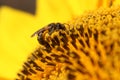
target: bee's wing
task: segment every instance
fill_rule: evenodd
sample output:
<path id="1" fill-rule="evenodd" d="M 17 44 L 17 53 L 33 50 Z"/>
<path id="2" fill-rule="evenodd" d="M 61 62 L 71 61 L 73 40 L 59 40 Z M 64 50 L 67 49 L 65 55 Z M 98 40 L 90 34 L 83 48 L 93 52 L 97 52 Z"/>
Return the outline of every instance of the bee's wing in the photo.
<path id="1" fill-rule="evenodd" d="M 40 29 L 38 30 L 31 35 L 31 37 L 33 37 L 42 31 L 42 29 Z"/>
<path id="2" fill-rule="evenodd" d="M 33 37 L 38 34 L 43 32 L 44 30 L 45 32 L 46 27 L 46 26 L 38 30 L 31 35 L 31 37 Z"/>

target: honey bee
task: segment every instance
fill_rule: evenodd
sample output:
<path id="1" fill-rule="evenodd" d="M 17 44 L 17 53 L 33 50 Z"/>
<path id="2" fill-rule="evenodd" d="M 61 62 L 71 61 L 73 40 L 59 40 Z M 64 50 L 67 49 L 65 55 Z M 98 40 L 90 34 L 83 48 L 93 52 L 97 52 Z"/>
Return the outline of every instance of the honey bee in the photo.
<path id="1" fill-rule="evenodd" d="M 61 30 L 65 30 L 65 28 L 64 24 L 58 23 L 51 23 L 41 29 L 37 30 L 36 32 L 31 35 L 31 37 L 35 37 L 33 36 L 37 35 L 37 39 L 40 44 L 44 43 L 44 38 L 43 35 L 44 37 L 43 33 L 46 31 L 48 31 L 49 36 L 50 35 L 55 31 L 57 31 L 61 29 Z"/>

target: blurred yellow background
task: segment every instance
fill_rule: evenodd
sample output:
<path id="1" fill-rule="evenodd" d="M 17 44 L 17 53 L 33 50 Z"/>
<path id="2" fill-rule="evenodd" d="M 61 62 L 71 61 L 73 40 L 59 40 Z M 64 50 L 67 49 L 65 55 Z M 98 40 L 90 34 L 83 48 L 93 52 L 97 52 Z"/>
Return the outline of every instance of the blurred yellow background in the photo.
<path id="1" fill-rule="evenodd" d="M 109 2 L 112 0 L 37 0 L 36 5 L 36 14 L 34 15 L 12 8 L 5 6 L 0 7 L 0 77 L 7 78 L 6 80 L 11 80 L 15 78 L 16 74 L 22 67 L 23 62 L 25 61 L 30 53 L 34 51 L 38 44 L 39 45 L 36 39 L 36 37 L 32 38 L 30 37 L 35 31 L 48 24 L 52 22 L 66 22 L 70 20 L 76 16 L 80 15 L 86 11 L 90 10 L 94 10 L 102 6 L 105 7 L 107 7 Z M 117 5 L 120 1 L 120 0 L 113 0 L 115 1 L 114 4 Z M 2 79 L 0 79 L 0 80 L 4 80 Z"/>

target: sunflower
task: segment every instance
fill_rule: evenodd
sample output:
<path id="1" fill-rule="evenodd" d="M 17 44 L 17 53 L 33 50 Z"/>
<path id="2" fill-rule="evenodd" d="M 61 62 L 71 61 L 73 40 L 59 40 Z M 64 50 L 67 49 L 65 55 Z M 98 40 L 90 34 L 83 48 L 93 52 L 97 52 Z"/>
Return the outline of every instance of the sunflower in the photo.
<path id="1" fill-rule="evenodd" d="M 119 75 L 119 58 L 118 54 L 115 54 L 119 51 L 119 46 L 117 46 L 117 43 L 113 44 L 111 43 L 118 40 L 119 38 L 118 31 L 119 33 L 119 17 L 117 14 L 119 11 L 119 7 L 115 8 L 116 7 L 105 9 L 107 8 L 103 9 L 96 10 L 101 7 L 110 7 L 119 3 L 119 0 L 92 0 L 82 1 L 74 0 L 76 1 L 68 0 L 65 1 L 61 0 L 56 1 L 54 0 L 50 1 L 46 0 L 36 0 L 36 10 L 34 14 L 28 13 L 18 9 L 9 7 L 9 5 L 5 5 L 4 3 L 2 7 L 0 7 L 1 12 L 0 15 L 1 19 L 0 24 L 1 27 L 0 32 L 1 38 L 0 40 L 1 46 L 0 69 L 0 76 L 8 79 L 5 79 L 1 78 L 1 80 L 13 80 L 16 76 L 17 72 L 20 76 L 22 72 L 18 73 L 20 69 L 21 71 L 22 66 L 22 64 L 25 68 L 28 63 L 30 58 L 31 61 L 32 60 L 30 56 L 37 55 L 34 53 L 38 53 L 41 52 L 41 47 L 47 48 L 47 47 L 41 44 L 37 43 L 35 38 L 30 38 L 30 36 L 34 31 L 38 29 L 47 24 L 53 22 L 60 22 L 60 24 L 64 25 L 66 29 L 65 30 L 65 31 L 61 29 L 60 32 L 61 32 L 66 35 L 68 40 L 73 40 L 73 44 L 69 44 L 68 48 L 74 50 L 75 45 L 73 47 L 70 45 L 74 45 L 74 39 L 69 35 L 74 33 L 70 30 L 74 30 L 72 27 L 74 26 L 75 30 L 74 37 L 77 32 L 78 34 L 77 26 L 81 31 L 85 30 L 86 31 L 82 33 L 86 38 L 84 38 L 80 39 L 81 46 L 78 44 L 76 45 L 77 47 L 96 45 L 91 52 L 91 56 L 90 60 L 94 63 L 91 63 L 96 65 L 97 59 L 98 61 L 98 56 L 95 55 L 95 54 L 97 50 L 99 54 L 102 58 L 102 59 L 99 63 L 100 67 L 106 64 L 105 66 L 99 69 L 98 67 L 92 68 L 90 64 L 89 60 L 84 54 L 80 55 L 75 50 L 75 52 L 70 50 L 70 52 L 69 56 L 62 54 L 62 53 L 59 49 L 61 50 L 61 48 L 65 43 L 60 40 L 61 44 L 60 48 L 54 47 L 52 51 L 54 51 L 58 50 L 58 53 L 61 53 L 61 55 L 57 55 L 58 56 L 63 56 L 60 58 L 60 62 L 54 61 L 52 61 L 56 64 L 50 63 L 49 62 L 50 65 L 46 66 L 48 63 L 43 64 L 43 68 L 47 67 L 44 72 L 44 78 L 47 79 L 49 75 L 51 80 L 57 76 L 58 76 L 58 80 L 69 79 L 75 80 L 74 79 L 74 78 L 79 79 L 83 79 L 81 74 L 78 73 L 80 72 L 84 73 L 85 79 L 95 79 L 98 77 L 101 79 L 109 79 L 108 76 L 107 71 L 112 75 L 110 79 L 118 80 L 119 78 L 118 73 Z M 50 40 L 51 46 L 54 41 L 52 42 L 53 37 L 55 37 L 57 33 L 60 39 L 61 38 L 65 38 L 64 35 L 61 36 L 58 34 L 60 30 L 53 32 L 50 37 L 52 38 Z M 76 68 L 78 64 L 76 63 L 77 57 L 81 57 L 86 59 L 82 59 L 82 63 L 77 61 L 81 65 L 81 69 Z M 86 42 L 85 42 L 87 39 L 87 36 L 90 36 L 89 31 L 89 29 L 92 33 L 92 37 L 90 40 L 91 45 L 87 43 L 90 41 Z M 37 75 L 33 75 L 25 78 L 30 78 L 34 80 L 40 79 L 40 77 L 36 78 Z M 56 56 L 56 54 L 51 54 L 46 58 L 52 58 L 52 59 L 56 58 Z M 112 50 L 110 55 L 107 56 L 102 53 L 107 53 L 114 48 L 113 53 Z M 88 68 L 82 71 L 81 71 L 82 68 L 87 66 L 87 65 L 83 64 L 84 63 L 88 63 Z M 45 34 L 44 40 L 45 39 L 46 40 L 50 34 L 42 33 Z M 30 64 L 33 68 L 30 70 L 34 73 L 34 64 Z M 94 77 L 94 71 L 95 71 L 98 70 L 98 74 L 96 71 L 96 77 Z M 71 58 L 70 61 L 66 61 L 66 57 Z M 71 64 L 71 62 L 73 66 L 71 66 L 67 64 L 65 64 L 65 62 Z M 76 71 L 72 75 L 70 70 Z M 84 11 L 88 11 L 83 14 L 85 15 L 80 16 Z M 42 50 L 42 54 L 43 53 L 47 55 L 47 53 Z M 112 14 L 115 15 L 115 18 L 111 17 Z M 49 33 L 49 30 L 46 29 L 45 32 Z M 102 41 L 103 42 L 105 48 L 105 50 L 102 45 Z M 62 50 L 64 51 L 66 54 L 67 49 Z M 89 27 L 85 27 L 83 26 L 88 26 L 86 25 L 90 25 Z M 97 45 L 97 41 L 101 43 Z M 36 60 L 35 61 L 37 63 L 41 63 Z M 26 65 L 24 64 L 22 63 L 26 61 Z M 23 74 L 25 69 L 23 69 L 22 74 Z M 112 64 L 115 69 L 111 67 Z M 102 28 L 99 26 L 103 25 L 103 27 Z M 98 38 L 95 37 L 99 34 Z M 25 60 L 29 57 L 28 61 Z M 94 10 L 96 11 L 90 11 L 88 10 Z M 94 17 L 97 17 L 97 19 L 94 19 Z M 111 24 L 113 20 L 114 24 Z M 87 49 L 87 52 L 89 52 L 89 49 Z M 33 55 L 31 55 L 31 52 L 33 52 Z M 51 65 L 55 65 L 55 67 L 51 66 Z M 39 76 L 42 73 L 38 73 Z M 98 19 L 99 22 L 96 22 L 97 20 Z M 76 58 L 74 62 L 74 57 Z M 83 51 L 85 50 L 82 47 Z M 88 73 L 86 70 L 89 70 Z M 107 17 L 105 16 L 103 15 L 107 15 Z M 92 24 L 96 24 L 95 26 Z M 113 29 L 112 31 L 109 29 Z M 77 35 L 81 35 L 80 33 Z M 92 78 L 90 77 L 88 76 L 92 76 Z M 68 22 L 66 21 L 71 20 Z M 101 70 L 104 69 L 105 71 Z M 71 29 L 68 28 L 71 27 Z M 81 17 L 76 17 L 79 16 Z M 111 22 L 108 21 L 110 20 Z M 66 24 L 61 24 L 64 23 Z M 105 27 L 107 26 L 108 28 Z M 118 28 L 113 28 L 116 27 Z M 109 36 L 112 35 L 114 36 Z M 77 42 L 79 41 L 78 39 Z"/>

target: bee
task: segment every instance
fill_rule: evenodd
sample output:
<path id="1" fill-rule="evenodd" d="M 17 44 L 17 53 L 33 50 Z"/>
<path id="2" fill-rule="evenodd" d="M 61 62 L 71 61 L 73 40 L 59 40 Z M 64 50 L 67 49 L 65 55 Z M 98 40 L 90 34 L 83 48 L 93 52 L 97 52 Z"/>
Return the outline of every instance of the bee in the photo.
<path id="1" fill-rule="evenodd" d="M 46 31 L 48 31 L 49 36 L 50 35 L 55 31 L 57 31 L 61 29 L 61 30 L 65 30 L 66 29 L 64 24 L 60 23 L 51 23 L 41 29 L 37 30 L 36 32 L 31 35 L 31 37 L 35 37 L 33 36 L 37 35 L 37 39 L 40 44 L 44 44 L 45 40 L 44 42 L 44 37 L 43 33 Z"/>

